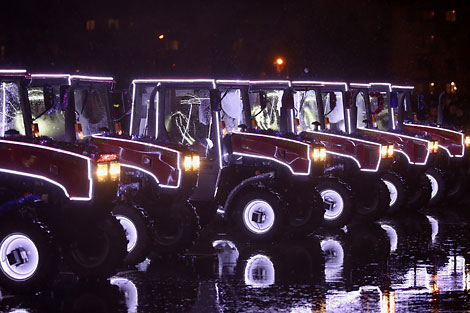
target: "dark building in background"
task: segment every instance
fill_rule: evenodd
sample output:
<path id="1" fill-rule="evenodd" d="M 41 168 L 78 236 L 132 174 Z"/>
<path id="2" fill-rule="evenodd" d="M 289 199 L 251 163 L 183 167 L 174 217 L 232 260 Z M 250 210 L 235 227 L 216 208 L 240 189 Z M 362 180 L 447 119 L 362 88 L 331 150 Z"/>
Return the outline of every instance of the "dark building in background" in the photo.
<path id="1" fill-rule="evenodd" d="M 0 14 L 0 67 L 23 67 L 31 71 L 64 72 L 110 75 L 114 76 L 122 87 L 126 87 L 133 76 L 149 76 L 264 77 L 283 77 L 333 80 L 388 81 L 415 84 L 419 92 L 437 95 L 442 89 L 469 97 L 470 47 L 470 28 L 465 18 L 469 12 L 469 6 L 458 2 L 421 1 L 417 2 L 360 0 L 356 1 L 174 1 L 98 1 L 32 0 L 6 4 Z M 283 58 L 283 65 L 275 65 L 276 58 Z"/>

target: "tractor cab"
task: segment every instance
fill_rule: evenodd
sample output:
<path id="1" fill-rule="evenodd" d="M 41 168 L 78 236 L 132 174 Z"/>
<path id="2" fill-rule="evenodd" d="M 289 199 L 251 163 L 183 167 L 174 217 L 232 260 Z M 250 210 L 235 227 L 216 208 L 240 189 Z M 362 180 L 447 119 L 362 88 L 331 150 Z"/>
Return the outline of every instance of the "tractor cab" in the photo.
<path id="1" fill-rule="evenodd" d="M 347 83 L 341 82 L 301 81 L 292 81 L 292 87 L 294 94 L 294 104 L 291 110 L 289 125 L 293 127 L 300 137 L 309 141 L 313 140 L 318 141 L 325 145 L 327 156 L 328 172 L 351 185 L 356 200 L 355 213 L 356 219 L 373 220 L 382 216 L 389 208 L 390 204 L 394 205 L 398 190 L 388 191 L 387 179 L 393 160 L 393 146 L 384 140 L 373 139 L 369 140 L 353 133 L 355 128 L 355 124 L 353 119 L 354 111 L 349 104 L 349 96 Z M 361 179 L 356 178 L 360 175 Z"/>

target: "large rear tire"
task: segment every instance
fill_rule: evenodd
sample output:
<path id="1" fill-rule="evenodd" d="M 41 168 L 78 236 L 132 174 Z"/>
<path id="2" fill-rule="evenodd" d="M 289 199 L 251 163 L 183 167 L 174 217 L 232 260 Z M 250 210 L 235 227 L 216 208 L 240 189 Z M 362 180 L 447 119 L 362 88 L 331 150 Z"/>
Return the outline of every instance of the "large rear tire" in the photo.
<path id="1" fill-rule="evenodd" d="M 65 259 L 72 270 L 82 279 L 100 279 L 107 278 L 116 273 L 117 269 L 122 265 L 127 252 L 127 242 L 124 230 L 118 220 L 111 215 L 108 215 L 100 219 L 94 220 L 88 220 L 78 227 L 80 231 L 73 235 L 72 240 L 66 246 L 66 252 Z"/>
<path id="2" fill-rule="evenodd" d="M 49 288 L 56 276 L 58 271 L 59 255 L 50 232 L 45 225 L 38 221 L 25 218 L 16 218 L 3 221 L 0 226 L 0 284 L 4 287 L 18 293 L 38 291 Z M 3 216 L 2 219 L 6 219 L 9 217 Z"/>
<path id="3" fill-rule="evenodd" d="M 390 200 L 388 214 L 394 214 L 398 212 L 406 205 L 407 201 L 407 190 L 406 183 L 403 177 L 397 173 L 389 171 L 382 175 L 382 180 L 385 184 L 389 191 L 390 196 Z"/>
<path id="4" fill-rule="evenodd" d="M 430 180 L 426 175 L 422 174 L 419 178 L 418 185 L 413 189 L 413 194 L 408 197 L 407 207 L 415 211 L 419 209 L 428 205 L 431 198 L 432 192 L 432 186 Z"/>
<path id="5" fill-rule="evenodd" d="M 200 230 L 199 217 L 193 205 L 186 201 L 182 206 L 175 206 L 168 210 L 164 210 L 163 208 L 159 208 L 155 220 L 154 247 L 152 254 L 160 256 L 167 256 L 176 255 L 184 253 L 193 246 L 199 235 Z"/>
<path id="6" fill-rule="evenodd" d="M 328 206 L 325 212 L 324 217 L 323 226 L 334 228 L 340 228 L 349 223 L 352 217 L 354 202 L 351 190 L 347 184 L 335 179 L 326 179 L 317 184 L 316 188 L 323 200 Z"/>
<path id="7" fill-rule="evenodd" d="M 445 198 L 447 189 L 445 181 L 444 176 L 441 170 L 437 168 L 429 168 L 425 173 L 431 184 L 432 189 L 431 193 L 431 197 L 429 201 L 429 205 L 433 206 L 438 204 Z"/>
<path id="8" fill-rule="evenodd" d="M 145 260 L 149 253 L 152 245 L 152 232 L 153 224 L 143 208 L 138 207 L 125 204 L 119 204 L 112 212 L 123 228 L 126 234 L 127 242 L 127 255 L 124 260 L 125 264 L 132 266 L 137 264 Z"/>
<path id="9" fill-rule="evenodd" d="M 239 197 L 234 204 L 232 216 L 234 231 L 251 240 L 260 241 L 271 240 L 279 236 L 283 230 L 284 226 L 284 218 L 281 209 L 280 199 L 273 193 L 264 189 L 255 189 L 245 192 Z"/>
<path id="10" fill-rule="evenodd" d="M 354 219 L 362 221 L 375 221 L 384 215 L 389 210 L 389 206 L 391 199 L 389 190 L 384 182 L 380 179 L 375 179 L 368 181 L 367 185 L 356 185 L 354 190 L 355 192 L 355 198 L 357 201 Z"/>

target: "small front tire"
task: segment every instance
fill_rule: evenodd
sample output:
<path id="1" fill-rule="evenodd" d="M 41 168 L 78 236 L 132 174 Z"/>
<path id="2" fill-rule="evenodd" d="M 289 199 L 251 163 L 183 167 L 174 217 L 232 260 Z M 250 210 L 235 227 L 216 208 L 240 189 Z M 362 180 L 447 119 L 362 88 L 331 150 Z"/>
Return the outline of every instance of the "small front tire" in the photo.
<path id="1" fill-rule="evenodd" d="M 351 190 L 345 183 L 333 179 L 329 179 L 320 182 L 316 187 L 325 204 L 328 204 L 324 216 L 323 226 L 335 228 L 340 228 L 348 224 L 352 217 L 353 207 L 353 202 Z"/>

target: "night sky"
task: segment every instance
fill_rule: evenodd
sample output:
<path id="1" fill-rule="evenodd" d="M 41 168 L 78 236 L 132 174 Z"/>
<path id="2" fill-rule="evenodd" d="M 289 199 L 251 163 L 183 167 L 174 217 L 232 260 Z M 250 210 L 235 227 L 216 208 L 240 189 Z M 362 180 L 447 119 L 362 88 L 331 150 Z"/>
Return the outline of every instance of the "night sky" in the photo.
<path id="1" fill-rule="evenodd" d="M 72 72 L 112 75 L 125 85 L 132 78 L 138 76 L 200 76 L 223 77 L 279 77 L 339 80 L 387 81 L 396 80 L 414 83 L 438 79 L 439 74 L 413 75 L 414 67 L 418 69 L 421 56 L 415 57 L 421 48 L 398 40 L 408 35 L 407 30 L 397 28 L 397 20 L 412 21 L 429 9 L 445 12 L 448 5 L 435 1 L 372 1 L 368 0 L 346 1 L 303 1 L 134 1 L 73 1 L 50 0 L 46 1 L 8 1 L 0 12 L 0 67 L 26 67 L 29 71 Z M 457 8 L 461 16 L 469 11 L 465 2 L 454 2 L 452 8 Z M 468 76 L 470 62 L 457 67 L 462 78 Z M 400 49 L 391 49 L 402 44 L 405 50 L 415 49 L 410 55 L 400 56 Z M 278 57 L 284 58 L 286 64 L 278 70 L 273 62 Z M 460 17 L 457 29 L 462 29 L 469 24 Z M 96 22 L 92 31 L 85 28 L 88 20 Z M 467 44 L 460 53 L 465 54 L 470 50 Z M 444 30 L 454 36 L 454 29 Z M 159 34 L 164 34 L 164 39 L 158 39 Z M 419 42 L 421 38 L 411 39 Z M 469 36 L 466 30 L 463 36 Z M 118 27 L 113 21 L 118 20 Z"/>

